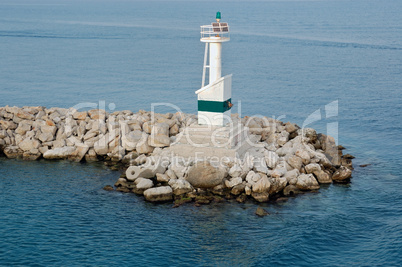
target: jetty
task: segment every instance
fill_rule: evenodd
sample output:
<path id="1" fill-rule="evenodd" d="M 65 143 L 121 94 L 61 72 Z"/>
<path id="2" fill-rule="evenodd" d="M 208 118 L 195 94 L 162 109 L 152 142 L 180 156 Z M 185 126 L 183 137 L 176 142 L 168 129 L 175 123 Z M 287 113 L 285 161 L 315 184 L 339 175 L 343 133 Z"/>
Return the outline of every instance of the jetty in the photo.
<path id="1" fill-rule="evenodd" d="M 145 199 L 152 202 L 177 201 L 195 201 L 202 204 L 211 202 L 215 199 L 235 199 L 240 202 L 250 199 L 260 202 L 265 202 L 285 196 L 290 196 L 309 191 L 317 191 L 323 184 L 349 182 L 352 174 L 352 155 L 343 155 L 343 147 L 336 144 L 334 138 L 323 134 L 317 134 L 315 130 L 310 128 L 301 129 L 294 123 L 280 121 L 267 117 L 247 117 L 239 118 L 236 113 L 230 116 L 247 130 L 244 140 L 252 144 L 241 156 L 211 157 L 181 157 L 171 150 L 172 145 L 180 143 L 181 138 L 186 138 L 185 129 L 189 126 L 198 125 L 197 115 L 174 113 L 159 114 L 141 110 L 135 113 L 128 110 L 109 113 L 100 109 L 85 111 L 78 111 L 73 108 L 13 107 L 0 107 L 0 153 L 10 159 L 35 160 L 43 158 L 48 160 L 101 161 L 124 165 L 127 170 L 115 183 L 113 190 L 144 195 Z"/>

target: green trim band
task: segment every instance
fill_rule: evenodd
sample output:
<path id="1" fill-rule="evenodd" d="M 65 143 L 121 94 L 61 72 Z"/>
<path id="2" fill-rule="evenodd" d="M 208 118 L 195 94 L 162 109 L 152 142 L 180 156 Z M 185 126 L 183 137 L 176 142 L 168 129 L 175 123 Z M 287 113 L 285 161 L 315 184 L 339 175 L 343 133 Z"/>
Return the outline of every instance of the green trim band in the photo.
<path id="1" fill-rule="evenodd" d="M 198 100 L 198 111 L 211 112 L 223 113 L 231 109 L 231 97 L 230 99 L 220 102 L 222 101 L 212 101 L 202 100 Z"/>

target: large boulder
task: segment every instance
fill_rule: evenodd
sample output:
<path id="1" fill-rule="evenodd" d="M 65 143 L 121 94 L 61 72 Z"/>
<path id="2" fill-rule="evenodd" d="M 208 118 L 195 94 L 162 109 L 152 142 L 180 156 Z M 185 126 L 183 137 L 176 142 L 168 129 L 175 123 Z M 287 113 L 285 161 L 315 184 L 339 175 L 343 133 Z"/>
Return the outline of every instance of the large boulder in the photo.
<path id="1" fill-rule="evenodd" d="M 303 164 L 303 163 L 301 158 L 295 155 L 290 156 L 287 160 L 287 163 L 294 169 L 300 170 Z"/>
<path id="2" fill-rule="evenodd" d="M 157 187 L 148 189 L 143 192 L 144 196 L 147 201 L 154 202 L 161 202 L 168 201 L 172 200 L 173 196 L 173 191 L 171 187 L 169 186 L 163 186 L 161 187 Z"/>
<path id="3" fill-rule="evenodd" d="M 57 148 L 46 151 L 43 155 L 44 158 L 47 159 L 65 159 L 72 155 L 76 150 L 76 148 L 72 146 L 64 146 L 66 147 Z"/>
<path id="4" fill-rule="evenodd" d="M 315 171 L 314 174 L 315 175 L 317 179 L 320 184 L 332 183 L 332 179 L 331 175 L 328 171 L 320 170 L 319 171 Z"/>
<path id="5" fill-rule="evenodd" d="M 338 170 L 334 172 L 334 174 L 332 176 L 332 180 L 337 182 L 341 182 L 346 180 L 350 178 L 352 174 L 352 171 L 350 169 L 343 166 L 341 166 Z"/>
<path id="6" fill-rule="evenodd" d="M 31 130 L 31 125 L 28 124 L 23 122 L 20 122 L 18 126 L 15 130 L 15 133 L 22 135 L 22 136 L 25 135 L 26 132 Z"/>
<path id="7" fill-rule="evenodd" d="M 136 146 L 136 151 L 141 154 L 146 154 L 151 153 L 154 149 L 154 147 L 150 146 L 148 143 L 149 135 L 145 133 L 142 133 L 142 137 L 141 138 L 138 142 Z"/>
<path id="8" fill-rule="evenodd" d="M 188 174 L 187 179 L 193 187 L 200 188 L 212 188 L 217 185 L 222 183 L 223 179 L 225 178 L 226 172 L 225 168 L 221 167 L 213 167 L 209 161 L 202 161 L 198 162 L 190 168 Z"/>
<path id="9" fill-rule="evenodd" d="M 89 149 L 89 146 L 86 145 L 82 143 L 80 144 L 78 144 L 75 151 L 70 155 L 69 155 L 68 159 L 71 160 L 78 162 L 80 162 L 85 156 Z"/>
<path id="10" fill-rule="evenodd" d="M 262 175 L 262 178 L 258 180 L 255 184 L 252 185 L 252 191 L 256 193 L 258 193 L 269 192 L 271 185 L 271 184 L 267 176 L 266 175 Z"/>
<path id="11" fill-rule="evenodd" d="M 311 163 L 309 164 L 304 167 L 307 174 L 318 172 L 322 169 L 321 168 L 319 164 L 315 163 Z"/>
<path id="12" fill-rule="evenodd" d="M 38 149 L 40 145 L 40 143 L 37 139 L 33 138 L 25 138 L 23 141 L 18 144 L 19 148 L 24 151 L 30 151 L 32 149 Z"/>
<path id="13" fill-rule="evenodd" d="M 12 159 L 18 158 L 22 157 L 23 153 L 23 151 L 17 146 L 9 146 L 5 148 L 4 147 L 3 153 L 5 154 L 7 158 Z"/>
<path id="14" fill-rule="evenodd" d="M 320 187 L 317 181 L 313 175 L 314 174 L 302 174 L 297 177 L 296 187 L 302 190 L 318 190 Z"/>
<path id="15" fill-rule="evenodd" d="M 148 140 L 150 146 L 157 147 L 165 147 L 170 145 L 169 130 L 169 125 L 166 123 L 155 123 L 157 124 L 153 125 L 150 137 Z"/>
<path id="16" fill-rule="evenodd" d="M 139 177 L 141 178 L 136 179 L 134 183 L 135 183 L 135 187 L 132 188 L 132 191 L 137 194 L 143 194 L 146 189 L 152 188 L 153 184 L 152 180 L 150 179 Z"/>

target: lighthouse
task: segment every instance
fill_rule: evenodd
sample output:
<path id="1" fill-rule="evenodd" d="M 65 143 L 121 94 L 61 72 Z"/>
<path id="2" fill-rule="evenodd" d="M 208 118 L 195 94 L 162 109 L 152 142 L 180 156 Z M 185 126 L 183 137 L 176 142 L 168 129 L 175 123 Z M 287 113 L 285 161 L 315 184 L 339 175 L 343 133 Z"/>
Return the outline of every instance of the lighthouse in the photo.
<path id="1" fill-rule="evenodd" d="M 198 123 L 192 123 L 186 126 L 184 130 L 176 136 L 176 140 L 170 147 L 170 151 L 177 156 L 193 158 L 193 159 L 217 157 L 221 159 L 229 157 L 234 158 L 242 158 L 255 140 L 248 138 L 246 143 L 246 137 L 248 137 L 248 128 L 241 124 L 241 119 L 237 116 L 231 117 L 231 95 L 232 75 L 227 75 L 222 77 L 222 49 L 223 43 L 230 41 L 229 24 L 221 21 L 221 13 L 217 11 L 216 20 L 209 25 L 201 25 L 201 42 L 205 43 L 205 49 L 201 88 L 196 91 L 198 102 Z"/>
<path id="2" fill-rule="evenodd" d="M 230 40 L 229 25 L 225 22 L 221 22 L 221 13 L 217 11 L 216 18 L 216 22 L 212 22 L 210 25 L 205 25 L 201 26 L 201 42 L 205 43 L 205 48 L 204 61 L 201 88 L 195 92 L 197 94 L 198 102 L 198 125 L 204 125 L 225 126 L 231 120 L 231 107 L 233 106 L 231 102 L 231 79 L 232 75 L 229 75 L 222 77 L 222 44 Z M 208 84 L 206 84 L 206 74 L 208 74 Z"/>

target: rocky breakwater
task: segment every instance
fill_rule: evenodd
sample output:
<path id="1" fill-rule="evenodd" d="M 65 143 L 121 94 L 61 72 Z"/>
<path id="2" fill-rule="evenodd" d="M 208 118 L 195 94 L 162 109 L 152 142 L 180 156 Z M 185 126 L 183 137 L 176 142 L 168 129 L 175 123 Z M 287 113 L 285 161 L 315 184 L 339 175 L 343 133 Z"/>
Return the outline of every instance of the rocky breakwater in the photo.
<path id="1" fill-rule="evenodd" d="M 51 159 L 67 159 L 75 161 L 94 161 L 101 160 L 119 162 L 127 161 L 138 154 L 151 154 L 156 147 L 167 146 L 174 140 L 174 136 L 190 121 L 194 120 L 194 116 L 179 114 L 161 114 L 154 117 L 151 112 L 140 111 L 135 114 L 130 111 L 120 111 L 109 113 L 104 110 L 95 109 L 87 111 L 78 111 L 74 109 L 35 107 L 0 107 L 0 152 L 9 158 L 21 158 L 27 160 L 36 160 L 40 158 Z M 149 138 L 153 130 L 154 138 Z M 152 116 L 156 120 L 151 123 Z M 154 127 L 156 123 L 159 127 Z"/>
<path id="2" fill-rule="evenodd" d="M 78 111 L 74 109 L 35 107 L 7 107 L 0 107 L 0 152 L 9 158 L 21 158 L 26 160 L 49 159 L 67 159 L 75 161 L 96 161 L 100 160 L 125 164 L 128 170 L 115 183 L 115 190 L 143 195 L 146 200 L 154 202 L 174 201 L 177 205 L 193 201 L 198 205 L 226 199 L 235 199 L 240 202 L 250 199 L 260 202 L 264 202 L 309 191 L 318 190 L 321 185 L 336 182 L 348 182 L 352 174 L 352 155 L 343 155 L 341 146 L 337 146 L 332 137 L 317 133 L 312 128 L 301 129 L 295 124 L 278 121 L 267 117 L 261 118 L 250 117 L 238 118 L 243 126 L 249 127 L 249 134 L 253 136 L 253 144 L 242 158 L 182 158 L 171 153 L 170 146 L 180 137 L 186 126 L 196 123 L 196 116 L 180 113 L 159 114 L 143 111 L 135 113 L 128 111 L 118 111 L 111 113 L 101 110 Z"/>

